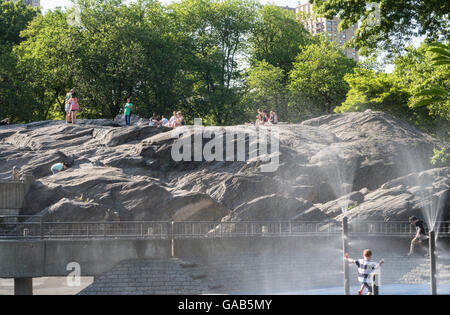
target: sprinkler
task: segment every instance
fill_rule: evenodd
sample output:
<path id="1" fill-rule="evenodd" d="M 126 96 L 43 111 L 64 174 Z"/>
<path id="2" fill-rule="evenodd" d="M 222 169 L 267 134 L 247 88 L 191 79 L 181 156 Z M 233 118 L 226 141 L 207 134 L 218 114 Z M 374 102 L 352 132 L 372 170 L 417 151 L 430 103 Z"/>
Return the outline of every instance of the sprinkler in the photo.
<path id="1" fill-rule="evenodd" d="M 430 267 L 430 279 L 431 291 L 431 295 L 437 295 L 436 276 L 436 267 L 435 246 L 435 233 L 432 229 L 429 233 L 429 247 Z"/>
<path id="2" fill-rule="evenodd" d="M 344 253 L 348 253 L 348 218 L 344 217 L 342 221 L 342 241 L 343 251 Z M 344 266 L 343 264 L 344 272 L 344 289 L 345 295 L 349 295 L 350 293 L 349 271 L 349 268 L 347 260 L 344 260 Z"/>

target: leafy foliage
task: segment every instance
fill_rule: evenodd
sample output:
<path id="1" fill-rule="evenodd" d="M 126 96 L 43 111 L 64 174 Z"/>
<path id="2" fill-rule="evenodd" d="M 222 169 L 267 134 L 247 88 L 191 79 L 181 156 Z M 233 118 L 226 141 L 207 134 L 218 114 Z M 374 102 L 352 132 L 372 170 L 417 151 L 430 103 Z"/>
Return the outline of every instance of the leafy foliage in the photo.
<path id="1" fill-rule="evenodd" d="M 353 111 L 363 111 L 367 109 L 371 109 L 386 112 L 394 116 L 410 121 L 412 120 L 413 114 L 411 110 L 408 106 L 408 100 L 410 96 L 409 92 L 402 84 L 398 77 L 392 74 L 382 73 L 378 73 L 372 70 L 356 68 L 354 72 L 345 76 L 345 81 L 349 84 L 350 89 L 345 100 L 341 106 L 337 107 L 335 111 L 339 113 Z"/>
<path id="2" fill-rule="evenodd" d="M 298 55 L 294 68 L 290 74 L 290 80 L 289 89 L 291 93 L 291 101 L 290 105 L 302 113 L 305 118 L 316 116 L 322 114 L 329 114 L 345 100 L 346 94 L 349 89 L 348 83 L 344 80 L 344 76 L 352 71 L 356 66 L 356 62 L 352 59 L 347 58 L 342 50 L 334 43 L 322 37 L 319 43 L 307 46 L 302 53 Z"/>
<path id="3" fill-rule="evenodd" d="M 310 0 L 314 5 L 314 10 L 320 15 L 330 18 L 336 16 L 342 20 L 338 29 L 346 29 L 350 26 L 359 22 L 359 26 L 355 34 L 355 43 L 357 48 L 370 51 L 374 51 L 376 48 L 380 47 L 387 51 L 392 53 L 401 51 L 410 40 L 414 37 L 424 36 L 429 40 L 444 39 L 448 39 L 449 33 L 449 21 L 450 1 L 434 0 L 421 1 L 415 0 Z"/>
<path id="4" fill-rule="evenodd" d="M 132 96 L 135 114 L 148 118 L 154 113 L 169 115 L 175 110 L 181 110 L 189 123 L 196 117 L 203 118 L 204 123 L 220 125 L 242 123 L 253 119 L 257 108 L 277 111 L 279 120 L 293 122 L 325 114 L 368 109 L 383 110 L 443 136 L 448 135 L 449 128 L 448 77 L 448 46 L 443 44 L 406 49 L 404 55 L 396 54 L 394 74 L 384 74 L 374 57 L 359 64 L 346 57 L 341 49 L 327 39 L 309 34 L 302 25 L 302 19 L 291 12 L 273 5 L 262 6 L 254 0 L 183 0 L 166 5 L 154 0 L 73 0 L 75 7 L 50 11 L 44 14 L 21 3 L 0 1 L 0 117 L 16 122 L 64 118 L 64 96 L 72 87 L 78 91 L 82 118 L 113 118 L 119 113 L 126 98 Z M 363 18 L 356 40 L 360 47 L 375 48 L 393 40 L 395 50 L 416 29 L 401 29 L 408 20 L 423 25 L 416 32 L 446 31 L 441 14 L 448 5 L 437 6 L 431 0 L 429 9 L 436 14 L 422 19 L 422 4 L 393 12 L 398 7 L 413 0 L 391 1 L 376 1 L 382 10 L 380 27 L 367 24 L 367 0 L 340 1 L 314 1 L 320 13 L 326 15 L 341 15 L 344 19 L 340 27 L 345 28 Z M 403 13 L 404 21 L 396 20 Z"/>
<path id="5" fill-rule="evenodd" d="M 302 48 L 314 42 L 314 38 L 307 32 L 299 19 L 297 19 L 292 11 L 286 10 L 273 5 L 266 5 L 260 9 L 258 13 L 259 17 L 255 26 L 252 38 L 252 60 L 253 66 L 264 60 L 268 63 L 283 70 L 285 75 L 284 80 L 287 81 L 289 72 L 293 69 L 293 63 L 296 59 L 297 55 L 302 52 Z"/>
<path id="6" fill-rule="evenodd" d="M 432 77 L 431 88 L 427 88 L 414 95 L 419 98 L 424 97 L 416 101 L 412 106 L 417 107 L 427 106 L 433 113 L 445 119 L 450 120 L 450 83 L 448 79 L 450 60 L 450 46 L 439 43 L 434 43 L 429 46 L 428 51 L 434 53 L 434 57 L 432 57 L 431 62 L 429 53 L 425 55 L 428 57 L 428 68 L 430 68 L 432 75 L 428 73 L 428 77 Z"/>
<path id="7" fill-rule="evenodd" d="M 449 165 L 450 159 L 450 153 L 449 149 L 443 148 L 440 150 L 439 150 L 435 148 L 433 150 L 434 154 L 431 158 L 431 164 L 437 167 L 444 167 Z"/>
<path id="8" fill-rule="evenodd" d="M 15 121 L 11 118 L 19 116 L 31 119 L 30 111 L 30 107 L 33 103 L 29 85 L 17 72 L 17 58 L 13 52 L 14 46 L 19 44 L 23 40 L 19 35 L 38 14 L 39 16 L 39 11 L 23 4 L 22 2 L 12 2 L 0 1 L 0 96 L 0 117 L 8 117 L 11 121 Z"/>
<path id="9" fill-rule="evenodd" d="M 365 68 L 356 68 L 352 74 L 345 75 L 345 79 L 351 87 L 344 103 L 336 108 L 336 112 L 361 111 L 369 108 L 386 112 L 410 122 L 420 128 L 435 134 L 440 137 L 447 138 L 449 130 L 449 102 L 441 92 L 444 88 L 432 88 L 436 86 L 449 87 L 448 69 L 446 65 L 434 65 L 435 56 L 429 48 L 434 46 L 423 44 L 419 48 L 407 47 L 405 55 L 398 55 L 395 59 L 395 67 L 393 73 L 385 73 Z M 428 101 L 429 96 L 433 96 L 433 102 Z M 436 91 L 441 98 L 434 95 Z M 421 93 L 417 91 L 426 91 Z"/>

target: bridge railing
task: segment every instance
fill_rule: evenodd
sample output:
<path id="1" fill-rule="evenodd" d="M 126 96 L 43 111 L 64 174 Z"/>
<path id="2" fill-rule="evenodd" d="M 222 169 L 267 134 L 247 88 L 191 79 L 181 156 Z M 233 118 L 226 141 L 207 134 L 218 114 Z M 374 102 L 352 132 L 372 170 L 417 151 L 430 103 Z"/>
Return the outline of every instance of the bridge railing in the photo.
<path id="1" fill-rule="evenodd" d="M 200 221 L 182 222 L 160 221 L 122 222 L 45 222 L 41 216 L 0 216 L 0 239 L 58 239 L 127 238 L 194 238 L 248 236 L 305 236 L 309 235 L 328 236 L 342 234 L 342 227 L 339 221 L 322 222 L 300 221 L 252 221 L 230 222 L 204 222 Z M 349 235 L 388 236 L 411 236 L 416 233 L 415 228 L 407 222 L 403 221 L 397 222 L 385 222 L 349 221 Z M 450 221 L 443 221 L 436 224 L 436 230 L 439 237 L 450 237 Z"/>
<path id="2" fill-rule="evenodd" d="M 174 235 L 177 237 L 204 237 L 202 236 L 213 237 L 242 236 L 274 236 L 305 235 L 322 234 L 320 235 L 341 233 L 341 228 L 340 223 L 333 222 L 325 225 L 323 222 L 299 221 L 243 221 L 239 222 L 174 222 Z"/>
<path id="3" fill-rule="evenodd" d="M 408 222 L 404 221 L 391 221 L 387 222 L 373 221 L 357 221 L 355 222 L 349 222 L 349 227 L 350 233 L 355 235 L 359 234 L 368 235 L 414 235 L 416 232 L 416 228 Z M 440 236 L 445 237 L 450 237 L 450 221 L 441 221 L 437 222 L 436 221 L 435 230 L 439 237 Z M 429 228 L 425 223 L 424 227 L 427 234 L 429 232 Z"/>

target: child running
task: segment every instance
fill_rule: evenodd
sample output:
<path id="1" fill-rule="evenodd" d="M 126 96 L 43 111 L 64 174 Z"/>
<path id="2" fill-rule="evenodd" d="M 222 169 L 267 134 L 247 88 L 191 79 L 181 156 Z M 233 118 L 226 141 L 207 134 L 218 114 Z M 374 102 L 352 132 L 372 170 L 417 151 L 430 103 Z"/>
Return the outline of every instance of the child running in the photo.
<path id="1" fill-rule="evenodd" d="M 348 253 L 345 253 L 345 259 L 351 263 L 355 263 L 358 268 L 358 279 L 361 284 L 361 288 L 358 292 L 358 295 L 362 295 L 366 287 L 368 291 L 367 295 L 372 295 L 373 290 L 372 286 L 369 282 L 369 278 L 375 269 L 377 269 L 384 263 L 384 259 L 381 259 L 378 264 L 371 261 L 372 253 L 371 249 L 365 249 L 363 252 L 363 259 L 354 260 L 349 257 Z"/>

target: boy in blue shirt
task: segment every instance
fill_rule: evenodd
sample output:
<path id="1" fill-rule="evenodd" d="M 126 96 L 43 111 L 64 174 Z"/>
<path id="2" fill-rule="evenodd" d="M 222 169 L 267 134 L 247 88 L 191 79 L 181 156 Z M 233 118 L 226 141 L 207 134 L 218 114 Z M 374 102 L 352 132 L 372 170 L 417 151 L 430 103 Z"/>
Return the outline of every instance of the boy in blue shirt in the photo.
<path id="1" fill-rule="evenodd" d="M 58 173 L 62 171 L 67 169 L 69 166 L 64 162 L 62 163 L 57 163 L 53 165 L 52 164 L 51 170 L 53 174 L 53 175 Z"/>

